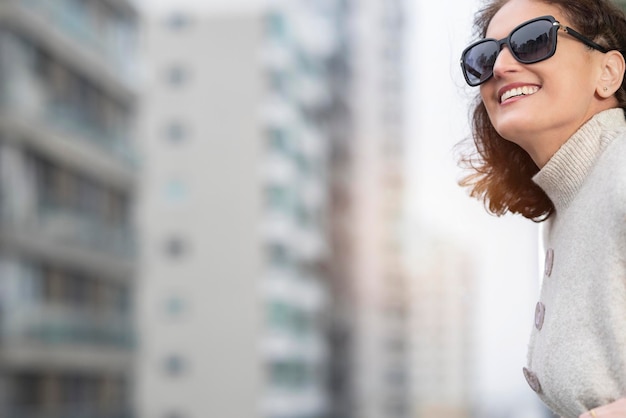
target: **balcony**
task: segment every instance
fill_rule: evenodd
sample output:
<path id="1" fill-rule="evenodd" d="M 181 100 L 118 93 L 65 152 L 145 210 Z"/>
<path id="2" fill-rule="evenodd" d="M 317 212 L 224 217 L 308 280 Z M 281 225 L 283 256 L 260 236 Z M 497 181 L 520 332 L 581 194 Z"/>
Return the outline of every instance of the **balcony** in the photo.
<path id="1" fill-rule="evenodd" d="M 273 389 L 270 389 L 263 399 L 262 406 L 263 416 L 301 416 L 305 417 L 312 416 L 326 416 L 330 407 L 328 395 L 320 387 L 310 387 L 297 392 L 292 392 Z"/>
<path id="2" fill-rule="evenodd" d="M 109 412 L 103 411 L 102 407 L 94 405 L 85 405 L 83 406 L 75 406 L 65 407 L 53 410 L 46 410 L 41 407 L 28 407 L 10 408 L 3 414 L 3 418 L 133 418 L 136 416 L 127 408 L 120 408 L 114 409 Z"/>
<path id="3" fill-rule="evenodd" d="M 5 116 L 0 118 L 0 129 L 13 130 L 12 135 L 22 137 L 26 140 L 32 142 L 35 147 L 48 149 L 50 142 L 57 142 L 55 149 L 63 149 L 69 146 L 74 149 L 71 153 L 63 152 L 65 158 L 75 153 L 88 154 L 93 159 L 108 167 L 113 167 L 107 171 L 120 172 L 122 177 L 131 177 L 137 165 L 137 158 L 129 136 L 122 127 L 116 129 L 106 128 L 89 117 L 83 108 L 53 100 L 44 85 L 26 70 L 15 79 L 5 74 L 6 80 L 0 80 L 0 84 L 8 86 L 4 93 L 0 92 L 0 109 Z M 87 169 L 93 168 L 99 164 L 88 164 Z M 79 158 L 84 162 L 90 159 Z M 111 161 L 103 163 L 104 159 Z"/>
<path id="4" fill-rule="evenodd" d="M 47 205 L 37 208 L 24 207 L 17 204 L 11 195 L 0 201 L 0 245 L 18 249 L 22 252 L 52 263 L 59 263 L 125 281 L 134 274 L 137 253 L 133 231 L 130 227 L 109 223 L 99 219 L 92 215 L 75 210 Z"/>
<path id="5" fill-rule="evenodd" d="M 11 0 L 17 2 L 24 12 L 30 13 L 81 45 L 91 54 L 97 55 L 106 65 L 113 72 L 119 76 L 130 86 L 137 82 L 137 71 L 134 58 L 134 50 L 129 47 L 134 44 L 135 29 L 132 25 L 132 18 L 124 19 L 117 15 L 101 16 L 95 17 L 91 11 L 78 6 L 81 2 L 38 0 Z"/>
<path id="6" fill-rule="evenodd" d="M 134 362 L 135 333 L 130 315 L 116 315 L 110 312 L 99 313 L 88 310 L 57 305 L 40 305 L 28 304 L 9 310 L 5 310 L 0 321 L 0 362 L 7 371 L 29 370 L 35 368 L 44 368 L 52 372 L 71 370 L 78 373 L 101 373 L 124 374 L 131 370 Z M 29 414 L 21 417 L 30 417 L 35 416 Z M 0 416 L 4 416 L 0 407 Z"/>
<path id="7" fill-rule="evenodd" d="M 122 225 L 113 225 L 81 211 L 48 204 L 44 204 L 39 208 L 37 221 L 33 232 L 49 242 L 53 242 L 57 245 L 65 245 L 81 248 L 86 248 L 97 252 L 101 252 L 125 259 L 134 259 L 136 253 L 132 231 L 129 227 Z"/>
<path id="8" fill-rule="evenodd" d="M 135 343 L 135 335 L 131 320 L 127 315 L 108 313 L 98 313 L 81 309 L 62 306 L 28 304 L 4 312 L 0 320 L 0 335 L 3 345 L 8 345 L 20 343 L 65 346 L 77 346 L 106 347 L 125 350 L 133 350 Z"/>
<path id="9" fill-rule="evenodd" d="M 46 107 L 42 113 L 42 121 L 60 130 L 72 133 L 78 138 L 85 140 L 104 150 L 117 159 L 123 162 L 130 167 L 135 167 L 137 164 L 136 154 L 130 144 L 130 138 L 122 132 L 112 132 L 101 127 L 92 122 L 88 122 L 88 118 L 82 109 L 60 104 L 56 105 L 51 104 Z"/>

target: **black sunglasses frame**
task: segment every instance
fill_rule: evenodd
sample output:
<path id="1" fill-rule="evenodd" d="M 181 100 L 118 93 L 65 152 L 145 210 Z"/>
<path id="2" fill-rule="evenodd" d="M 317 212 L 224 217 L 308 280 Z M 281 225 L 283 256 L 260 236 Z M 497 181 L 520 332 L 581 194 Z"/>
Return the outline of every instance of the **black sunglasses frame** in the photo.
<path id="1" fill-rule="evenodd" d="M 493 75 L 493 64 L 488 75 L 479 77 L 477 82 L 472 81 L 468 74 L 468 66 L 465 65 L 465 60 L 468 53 L 477 46 L 489 42 L 495 42 L 497 45 L 497 54 L 501 52 L 503 45 L 506 45 L 514 58 L 519 62 L 525 64 L 531 64 L 543 61 L 553 56 L 556 51 L 557 43 L 557 33 L 559 29 L 563 29 L 567 33 L 586 45 L 603 53 L 609 52 L 609 50 L 591 40 L 573 29 L 558 22 L 553 16 L 548 15 L 535 18 L 522 23 L 514 28 L 507 37 L 499 40 L 492 38 L 485 38 L 477 41 L 471 44 L 462 52 L 460 62 L 463 74 L 467 84 L 473 87 L 478 86 L 489 80 Z M 529 60 L 521 59 L 515 52 L 511 45 L 511 37 L 520 29 L 528 25 L 540 21 L 549 21 L 552 25 L 547 33 L 554 41 L 550 48 L 549 53 L 543 56 Z"/>

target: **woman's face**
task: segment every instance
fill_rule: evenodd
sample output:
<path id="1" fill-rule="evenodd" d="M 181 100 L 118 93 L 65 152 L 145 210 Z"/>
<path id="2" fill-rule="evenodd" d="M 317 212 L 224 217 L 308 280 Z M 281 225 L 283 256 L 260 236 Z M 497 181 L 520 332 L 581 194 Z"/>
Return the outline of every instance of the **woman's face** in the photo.
<path id="1" fill-rule="evenodd" d="M 480 86 L 480 94 L 494 128 L 504 138 L 521 146 L 531 157 L 541 167 L 575 131 L 601 109 L 595 93 L 600 74 L 602 53 L 590 49 L 567 33 L 559 29 L 556 52 L 552 58 L 533 64 L 521 64 L 515 60 L 506 46 L 500 52 L 494 66 L 493 77 Z M 510 0 L 495 15 L 488 26 L 486 37 L 500 39 L 504 38 L 519 24 L 536 17 L 552 14 L 561 24 L 573 27 L 557 7 L 535 0 Z M 508 98 L 510 90 L 520 88 L 525 94 Z"/>

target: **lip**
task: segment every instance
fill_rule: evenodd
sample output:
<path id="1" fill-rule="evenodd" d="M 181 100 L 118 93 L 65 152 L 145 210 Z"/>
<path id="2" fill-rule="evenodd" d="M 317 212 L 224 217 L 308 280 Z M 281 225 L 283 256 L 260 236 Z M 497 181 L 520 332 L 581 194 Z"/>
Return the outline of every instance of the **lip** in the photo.
<path id="1" fill-rule="evenodd" d="M 541 85 L 533 83 L 527 83 L 519 82 L 517 83 L 512 83 L 504 86 L 497 91 L 497 95 L 496 100 L 497 98 L 498 103 L 502 104 L 500 101 L 500 99 L 504 93 L 512 89 L 524 87 L 536 87 L 540 89 Z M 518 99 L 521 98 L 526 97 L 524 96 L 519 96 Z M 513 99 L 508 99 L 511 100 Z"/>

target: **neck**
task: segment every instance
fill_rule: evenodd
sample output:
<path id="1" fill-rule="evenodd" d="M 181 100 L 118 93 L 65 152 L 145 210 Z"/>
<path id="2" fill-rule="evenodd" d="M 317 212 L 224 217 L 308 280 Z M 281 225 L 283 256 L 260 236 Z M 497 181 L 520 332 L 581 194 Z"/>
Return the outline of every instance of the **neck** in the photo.
<path id="1" fill-rule="evenodd" d="M 517 143 L 525 150 L 540 169 L 543 168 L 552 157 L 561 147 L 566 142 L 586 123 L 595 115 L 605 110 L 612 108 L 618 107 L 617 99 L 612 96 L 612 100 L 608 100 L 598 103 L 602 105 L 597 106 L 592 109 L 575 123 L 571 123 L 567 125 L 557 126 L 552 129 L 539 132 L 530 133 L 523 138 Z"/>
<path id="2" fill-rule="evenodd" d="M 568 134 L 562 134 L 558 136 L 547 134 L 537 140 L 536 136 L 532 143 L 526 143 L 529 145 L 521 147 L 527 152 L 538 168 L 542 169 L 545 165 L 560 148 L 576 131 L 577 129 Z"/>

